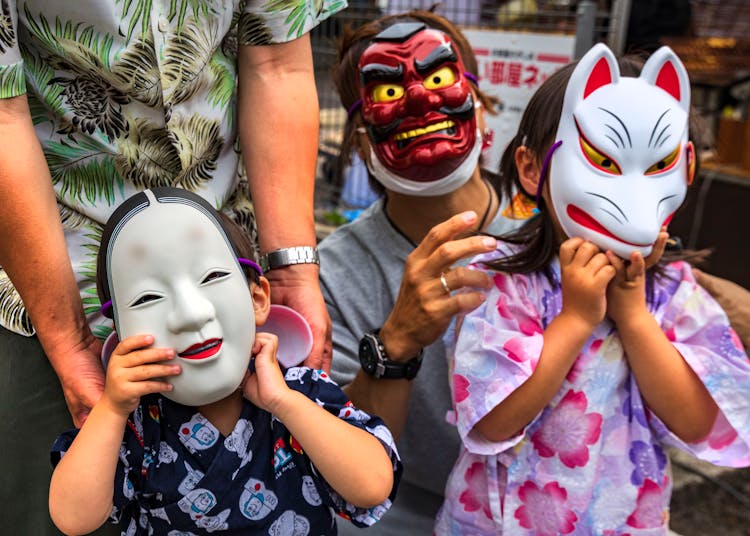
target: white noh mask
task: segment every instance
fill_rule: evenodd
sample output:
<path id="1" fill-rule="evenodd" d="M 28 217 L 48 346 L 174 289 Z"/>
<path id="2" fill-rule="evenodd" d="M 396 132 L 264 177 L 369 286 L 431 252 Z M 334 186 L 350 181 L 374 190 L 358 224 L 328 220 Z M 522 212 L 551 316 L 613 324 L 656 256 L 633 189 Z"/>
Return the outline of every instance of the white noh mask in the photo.
<path id="1" fill-rule="evenodd" d="M 139 334 L 154 335 L 153 347 L 169 347 L 175 349 L 182 373 L 165 379 L 175 387 L 163 395 L 181 404 L 196 406 L 218 401 L 238 388 L 248 367 L 255 335 L 254 309 L 249 286 L 232 247 L 212 208 L 196 195 L 178 189 L 159 188 L 136 195 L 116 211 L 106 229 L 113 225 L 111 238 L 105 230 L 107 280 L 112 303 L 116 330 L 120 339 Z"/>
<path id="2" fill-rule="evenodd" d="M 572 74 L 566 90 L 561 116 L 555 140 L 562 143 L 554 153 L 549 176 L 552 205 L 567 237 L 579 236 L 626 259 L 636 250 L 646 256 L 651 252 L 661 227 L 667 224 L 682 203 L 694 172 L 694 150 L 688 139 L 688 122 L 690 87 L 687 72 L 677 56 L 667 47 L 660 48 L 648 59 L 639 78 L 621 77 L 616 59 L 605 45 L 597 44 L 581 59 Z"/>

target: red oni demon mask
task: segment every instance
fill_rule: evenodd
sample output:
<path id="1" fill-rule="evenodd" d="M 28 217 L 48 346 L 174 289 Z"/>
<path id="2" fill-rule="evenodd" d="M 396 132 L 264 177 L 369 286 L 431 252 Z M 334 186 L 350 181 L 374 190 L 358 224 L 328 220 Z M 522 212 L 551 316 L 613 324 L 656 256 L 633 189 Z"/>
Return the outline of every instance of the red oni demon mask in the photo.
<path id="1" fill-rule="evenodd" d="M 469 179 L 476 168 L 481 148 L 481 140 L 477 133 L 474 104 L 469 82 L 464 74 L 465 69 L 456 47 L 448 36 L 419 22 L 396 23 L 378 34 L 359 60 L 362 113 L 372 145 L 370 170 L 387 188 L 412 195 L 439 195 L 454 190 Z"/>

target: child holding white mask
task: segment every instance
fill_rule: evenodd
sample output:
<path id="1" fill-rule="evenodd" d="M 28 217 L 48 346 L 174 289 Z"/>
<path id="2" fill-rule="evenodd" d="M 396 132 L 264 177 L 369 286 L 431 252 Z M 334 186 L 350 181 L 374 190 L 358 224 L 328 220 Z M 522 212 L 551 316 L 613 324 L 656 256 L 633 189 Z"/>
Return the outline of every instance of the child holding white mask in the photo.
<path id="1" fill-rule="evenodd" d="M 63 454 L 52 476 L 49 508 L 55 525 L 68 534 L 85 534 L 102 525 L 110 514 L 128 535 L 169 534 L 335 534 L 335 512 L 362 527 L 374 523 L 391 504 L 401 468 L 391 435 L 381 420 L 356 409 L 324 372 L 300 367 L 281 372 L 275 356 L 278 341 L 273 335 L 254 332 L 266 319 L 270 304 L 270 286 L 252 259 L 254 250 L 246 238 L 201 198 L 183 190 L 162 187 L 135 195 L 116 210 L 105 228 L 98 263 L 99 295 L 105 306 L 110 299 L 116 328 L 121 340 L 109 360 L 104 394 L 81 429 L 59 437 L 52 454 Z M 240 263 L 254 268 L 244 273 Z"/>
<path id="2" fill-rule="evenodd" d="M 577 63 L 552 75 L 529 101 L 518 134 L 503 157 L 502 176 L 539 200 L 540 214 L 497 252 L 478 259 L 473 268 L 490 273 L 495 283 L 484 304 L 459 321 L 454 339 L 449 341 L 455 417 L 463 447 L 446 486 L 446 500 L 436 523 L 436 535 L 608 534 L 667 535 L 672 474 L 665 448 L 672 445 L 720 466 L 750 465 L 750 364 L 722 309 L 697 285 L 686 262 L 666 263 L 647 273 L 652 248 L 658 258 L 665 235 L 661 230 L 681 203 L 694 171 L 694 154 L 688 139 L 689 82 L 682 63 L 668 48 L 660 49 L 646 63 L 639 78 L 621 77 L 615 56 L 603 45 L 597 45 Z"/>

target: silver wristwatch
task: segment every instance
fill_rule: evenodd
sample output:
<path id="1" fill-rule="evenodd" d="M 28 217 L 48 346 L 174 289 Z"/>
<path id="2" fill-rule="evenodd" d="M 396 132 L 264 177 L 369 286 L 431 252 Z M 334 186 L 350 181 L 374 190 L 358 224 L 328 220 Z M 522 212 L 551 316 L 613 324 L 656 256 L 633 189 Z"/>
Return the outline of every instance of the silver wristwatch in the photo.
<path id="1" fill-rule="evenodd" d="M 282 248 L 260 256 L 259 263 L 264 273 L 274 269 L 296 264 L 319 264 L 319 258 L 317 248 L 309 246 L 294 246 L 296 247 Z"/>

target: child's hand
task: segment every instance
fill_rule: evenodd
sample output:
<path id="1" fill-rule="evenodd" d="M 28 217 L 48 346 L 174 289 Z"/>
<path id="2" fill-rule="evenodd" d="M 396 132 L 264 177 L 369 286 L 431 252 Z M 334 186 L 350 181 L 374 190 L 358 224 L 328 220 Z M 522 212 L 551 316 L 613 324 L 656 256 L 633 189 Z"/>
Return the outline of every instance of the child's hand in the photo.
<path id="1" fill-rule="evenodd" d="M 666 247 L 667 242 L 669 238 L 669 234 L 666 226 L 662 226 L 656 240 L 653 245 L 652 251 L 645 259 L 645 267 L 647 270 L 656 265 L 661 259 Z"/>
<path id="2" fill-rule="evenodd" d="M 242 385 L 243 395 L 257 406 L 272 413 L 284 395 L 290 392 L 279 367 L 277 359 L 278 339 L 275 335 L 263 332 L 256 332 L 256 339 L 252 350 L 254 357 L 254 373 L 248 371 Z"/>
<path id="3" fill-rule="evenodd" d="M 577 237 L 566 240 L 560 247 L 559 255 L 561 271 L 563 303 L 561 314 L 578 317 L 583 320 L 592 328 L 604 319 L 607 307 L 606 294 L 607 286 L 615 275 L 615 269 L 605 254 L 594 244 L 583 239 Z"/>
<path id="4" fill-rule="evenodd" d="M 152 335 L 137 335 L 125 339 L 118 344 L 111 356 L 107 369 L 107 374 L 103 398 L 107 401 L 112 409 L 118 413 L 126 416 L 136 409 L 141 397 L 148 394 L 170 391 L 172 386 L 161 378 L 178 375 L 181 371 L 180 365 L 175 363 L 165 363 L 175 358 L 175 351 L 171 348 L 158 348 L 148 347 L 155 341 Z"/>
<path id="5" fill-rule="evenodd" d="M 606 251 L 607 257 L 616 270 L 616 275 L 607 288 L 607 314 L 614 323 L 619 325 L 623 321 L 637 319 L 642 313 L 648 313 L 645 296 L 646 262 L 640 252 L 636 251 L 631 253 L 628 263 L 610 251 Z"/>

